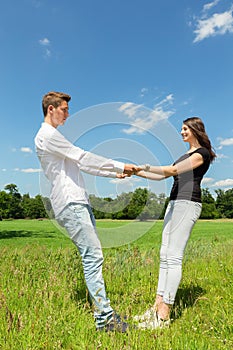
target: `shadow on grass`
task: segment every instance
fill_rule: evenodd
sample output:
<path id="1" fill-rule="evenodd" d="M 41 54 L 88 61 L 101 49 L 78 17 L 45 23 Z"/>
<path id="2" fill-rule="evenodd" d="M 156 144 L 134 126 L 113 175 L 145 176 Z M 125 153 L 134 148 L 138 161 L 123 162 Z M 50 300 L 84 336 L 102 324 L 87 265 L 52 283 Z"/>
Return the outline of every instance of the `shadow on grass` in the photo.
<path id="1" fill-rule="evenodd" d="M 4 231 L 0 231 L 0 240 L 3 239 L 23 238 L 27 238 L 32 237 L 37 238 L 39 237 L 44 238 L 54 238 L 56 237 L 51 234 L 42 232 L 29 231 L 21 230 L 11 230 L 13 231 L 6 230 L 2 230 Z"/>
<path id="2" fill-rule="evenodd" d="M 78 284 L 73 290 L 71 294 L 71 299 L 74 300 L 78 307 L 79 306 L 80 306 L 87 310 L 91 311 L 93 304 L 90 295 L 89 295 L 85 280 L 83 275 L 83 271 L 82 270 L 80 274 L 81 276 L 81 277 Z"/>
<path id="3" fill-rule="evenodd" d="M 84 280 L 83 281 L 83 285 L 78 288 L 79 289 L 74 290 L 71 297 L 76 303 L 78 305 L 82 304 L 84 308 L 91 308 L 92 302 L 90 297 Z"/>
<path id="4" fill-rule="evenodd" d="M 180 318 L 184 310 L 190 307 L 194 306 L 198 299 L 206 293 L 206 292 L 202 287 L 195 285 L 191 285 L 183 287 L 178 289 L 175 302 L 172 311 L 171 317 L 174 319 Z"/>

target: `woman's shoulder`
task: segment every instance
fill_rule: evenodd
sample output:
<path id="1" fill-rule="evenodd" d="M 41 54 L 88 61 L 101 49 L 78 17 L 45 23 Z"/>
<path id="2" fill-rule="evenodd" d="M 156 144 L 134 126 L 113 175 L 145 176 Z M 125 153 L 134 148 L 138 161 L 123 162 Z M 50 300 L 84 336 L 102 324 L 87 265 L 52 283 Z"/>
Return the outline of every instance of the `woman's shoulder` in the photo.
<path id="1" fill-rule="evenodd" d="M 204 147 L 199 147 L 201 148 L 198 148 L 191 153 L 191 154 L 198 153 L 202 155 L 204 159 L 210 159 L 210 153 L 208 149 Z"/>

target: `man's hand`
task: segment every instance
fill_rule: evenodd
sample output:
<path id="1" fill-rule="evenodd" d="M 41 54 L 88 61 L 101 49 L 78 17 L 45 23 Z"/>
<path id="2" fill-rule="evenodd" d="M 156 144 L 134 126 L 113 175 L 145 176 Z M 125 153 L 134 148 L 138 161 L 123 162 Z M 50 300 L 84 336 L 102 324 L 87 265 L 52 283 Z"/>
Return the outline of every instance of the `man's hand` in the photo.
<path id="1" fill-rule="evenodd" d="M 116 177 L 120 179 L 124 179 L 125 177 L 129 177 L 130 175 L 123 173 L 118 173 L 117 172 Z"/>
<path id="2" fill-rule="evenodd" d="M 124 174 L 128 175 L 129 176 L 130 176 L 137 172 L 141 170 L 142 169 L 134 164 L 125 164 L 124 167 Z"/>

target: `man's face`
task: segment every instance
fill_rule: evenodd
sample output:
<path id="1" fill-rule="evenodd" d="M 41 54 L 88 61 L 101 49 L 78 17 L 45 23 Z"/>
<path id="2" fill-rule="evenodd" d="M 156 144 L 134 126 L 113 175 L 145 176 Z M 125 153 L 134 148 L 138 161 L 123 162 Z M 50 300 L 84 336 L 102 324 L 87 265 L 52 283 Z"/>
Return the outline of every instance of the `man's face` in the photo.
<path id="1" fill-rule="evenodd" d="M 62 101 L 62 103 L 56 108 L 53 106 L 49 106 L 50 114 L 50 118 L 52 126 L 56 128 L 57 127 L 64 124 L 69 115 L 69 107 L 67 102 L 66 101 Z"/>

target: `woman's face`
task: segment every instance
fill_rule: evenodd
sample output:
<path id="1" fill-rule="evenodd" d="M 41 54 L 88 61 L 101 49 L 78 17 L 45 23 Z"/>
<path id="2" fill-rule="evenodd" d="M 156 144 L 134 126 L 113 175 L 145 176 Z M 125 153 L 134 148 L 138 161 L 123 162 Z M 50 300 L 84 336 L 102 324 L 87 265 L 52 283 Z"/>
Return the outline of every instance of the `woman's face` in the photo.
<path id="1" fill-rule="evenodd" d="M 192 141 L 194 137 L 192 132 L 190 128 L 186 125 L 184 124 L 182 125 L 181 134 L 184 142 L 188 142 Z"/>

